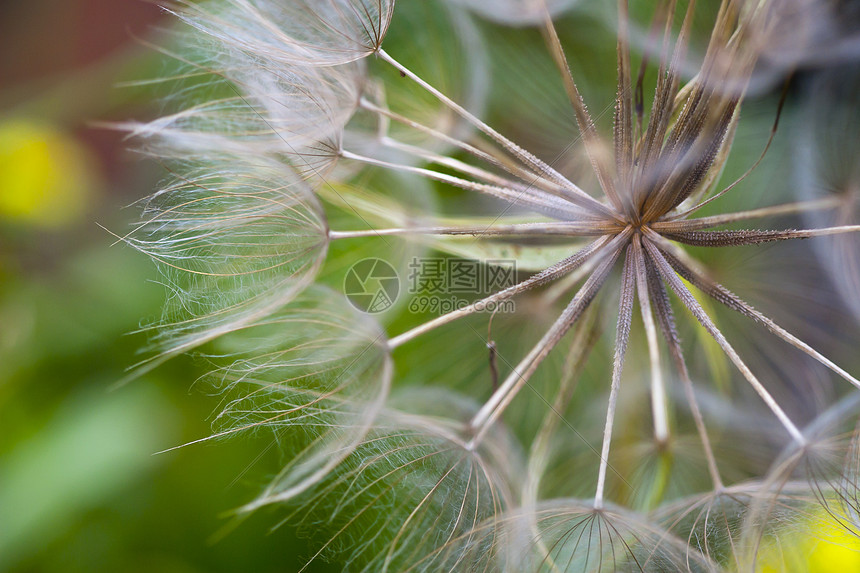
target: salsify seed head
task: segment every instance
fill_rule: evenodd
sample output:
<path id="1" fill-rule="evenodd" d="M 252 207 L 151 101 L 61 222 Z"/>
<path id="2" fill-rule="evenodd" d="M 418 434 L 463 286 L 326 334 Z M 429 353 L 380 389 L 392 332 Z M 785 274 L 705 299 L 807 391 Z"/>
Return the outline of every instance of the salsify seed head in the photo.
<path id="1" fill-rule="evenodd" d="M 155 362 L 202 345 L 216 367 L 211 378 L 226 398 L 216 437 L 253 429 L 270 431 L 286 458 L 271 484 L 244 511 L 277 503 L 291 526 L 324 531 L 330 539 L 313 553 L 363 571 L 679 571 L 756 570 L 779 540 L 828 517 L 856 531 L 857 415 L 853 394 L 822 414 L 814 408 L 860 386 L 855 374 L 818 345 L 722 284 L 713 252 L 801 239 L 838 240 L 842 252 L 856 253 L 856 204 L 831 196 L 726 209 L 771 149 L 795 69 L 809 52 L 780 49 L 800 14 L 811 14 L 803 41 L 816 54 L 854 57 L 852 31 L 836 24 L 830 3 L 807 0 L 660 1 L 648 12 L 619 0 L 612 19 L 614 98 L 589 108 L 569 27 L 593 26 L 599 10 L 587 2 L 424 0 L 214 0 L 171 4 L 180 24 L 165 37 L 178 74 L 157 83 L 172 87 L 171 112 L 150 122 L 123 125 L 168 170 L 167 182 L 147 201 L 141 222 L 124 240 L 160 264 L 172 296 L 163 325 L 155 326 Z M 468 261 L 496 276 L 514 261 L 511 279 L 441 312 L 408 311 L 398 301 L 409 269 L 386 262 L 408 251 L 453 265 Z M 745 172 L 732 165 L 731 148 L 744 132 L 740 109 L 746 97 L 784 83 L 764 148 L 743 158 Z M 728 313 L 781 346 L 789 374 L 778 379 L 732 328 Z M 534 96 L 562 99 L 570 130 L 536 128 L 543 110 L 505 92 L 518 84 Z M 389 310 L 371 318 L 324 284 L 377 289 L 363 311 Z M 778 217 L 812 223 L 808 228 L 758 226 Z M 523 50 L 492 46 L 511 37 Z M 517 137 L 547 145 L 532 152 Z M 809 254 L 799 262 L 821 273 Z M 516 301 L 516 312 L 498 311 Z"/>
<path id="2" fill-rule="evenodd" d="M 348 63 L 368 56 L 379 48 L 392 17 L 394 6 L 394 0 L 297 0 L 287 3 L 270 0 L 239 0 L 196 2 L 180 0 L 168 7 L 183 21 L 223 44 L 256 56 L 262 56 L 280 63 L 290 65 L 301 63 L 324 66 Z"/>

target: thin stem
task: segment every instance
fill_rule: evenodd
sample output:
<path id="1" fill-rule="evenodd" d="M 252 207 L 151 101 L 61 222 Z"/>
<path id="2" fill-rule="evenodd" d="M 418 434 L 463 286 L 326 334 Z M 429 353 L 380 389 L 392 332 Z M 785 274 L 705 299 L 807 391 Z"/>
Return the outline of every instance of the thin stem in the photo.
<path id="1" fill-rule="evenodd" d="M 474 432 L 474 436 L 470 442 L 471 447 L 476 447 L 481 441 L 486 431 L 501 414 L 534 373 L 537 368 L 580 317 L 605 281 L 620 253 L 620 248 L 616 247 L 604 259 L 574 297 L 559 317 L 541 339 L 528 354 L 512 371 L 501 386 L 479 410 L 469 423 Z"/>
<path id="2" fill-rule="evenodd" d="M 579 379 L 587 359 L 599 337 L 600 321 L 594 320 L 596 313 L 591 311 L 577 326 L 562 371 L 559 388 L 553 401 L 531 446 L 525 482 L 523 488 L 524 506 L 534 505 L 537 500 L 539 485 L 547 464 L 552 439 L 561 422 L 566 422 L 563 413 L 578 385 Z"/>
<path id="3" fill-rule="evenodd" d="M 522 506 L 526 508 L 534 508 L 537 503 L 541 480 L 549 461 L 552 441 L 560 422 L 570 425 L 564 417 L 564 412 L 577 386 L 586 361 L 599 337 L 600 325 L 595 319 L 597 313 L 591 312 L 589 316 L 582 319 L 577 327 L 564 364 L 559 389 L 549 411 L 545 415 L 541 426 L 531 446 L 529 455 L 525 481 L 522 490 Z M 541 538 L 536 513 L 529 512 L 531 530 L 539 550 L 545 557 L 553 571 L 561 571 L 550 555 L 550 551 Z"/>
<path id="4" fill-rule="evenodd" d="M 761 398 L 783 425 L 798 445 L 806 445 L 806 440 L 795 424 L 790 419 L 772 396 L 755 376 L 728 342 L 692 294 L 683 283 L 662 254 L 652 242 L 646 238 L 644 245 L 651 258 L 655 263 L 658 270 L 670 287 L 694 316 L 711 335 Z"/>
<path id="5" fill-rule="evenodd" d="M 655 439 L 658 444 L 666 444 L 669 436 L 666 390 L 661 367 L 660 352 L 657 339 L 657 334 L 648 293 L 647 275 L 640 234 L 636 234 L 633 238 L 633 250 L 638 298 L 648 345 L 651 376 L 652 413 Z"/>
<path id="6" fill-rule="evenodd" d="M 841 203 L 840 198 L 831 197 L 823 199 L 765 207 L 751 210 L 694 219 L 678 220 L 661 220 L 650 224 L 651 228 L 660 233 L 684 232 L 701 230 L 745 220 L 800 213 L 837 208 Z"/>
<path id="7" fill-rule="evenodd" d="M 489 236 L 557 236 L 570 237 L 601 236 L 619 230 L 608 225 L 597 225 L 593 223 L 561 222 L 542 222 L 490 226 L 464 227 L 430 226 L 402 227 L 379 229 L 348 231 L 329 231 L 329 238 L 333 240 L 339 239 L 362 238 L 380 236 L 417 235 L 472 236 L 480 237 Z"/>
<path id="8" fill-rule="evenodd" d="M 525 186 L 522 182 L 511 180 L 486 170 L 469 164 L 454 158 L 448 157 L 413 145 L 407 144 L 386 136 L 381 141 L 385 146 L 403 151 L 427 161 L 448 167 L 459 172 L 495 185 L 514 188 L 523 191 L 528 190 L 540 176 L 531 175 L 531 183 Z"/>
<path id="9" fill-rule="evenodd" d="M 375 113 L 426 134 L 448 144 L 456 147 L 471 154 L 476 157 L 499 167 L 506 168 L 501 159 L 491 154 L 472 145 L 455 138 L 445 133 L 383 107 L 377 105 L 362 97 L 359 103 L 360 107 L 369 111 Z M 524 169 L 520 168 L 521 172 L 533 177 L 540 177 L 540 176 Z"/>
<path id="10" fill-rule="evenodd" d="M 635 289 L 635 277 L 632 244 L 627 250 L 624 268 L 622 273 L 621 292 L 618 316 L 612 377 L 605 424 L 604 428 L 599 470 L 594 502 L 595 510 L 603 507 L 605 484 L 615 412 L 620 385 L 620 381 L 627 349 L 632 318 Z"/>
<path id="11" fill-rule="evenodd" d="M 629 44 L 629 11 L 628 0 L 618 0 L 618 14 L 617 69 L 617 86 L 616 105 L 614 123 L 614 138 L 617 179 L 622 193 L 628 196 L 631 185 L 634 147 L 633 120 L 633 96 L 631 84 L 631 68 Z M 634 215 L 634 222 L 639 222 Z M 638 213 L 631 209 L 630 213 Z"/>
<path id="12" fill-rule="evenodd" d="M 689 3 L 678 38 L 673 49 L 671 60 L 667 65 L 669 42 L 676 9 L 676 1 L 672 0 L 667 11 L 660 65 L 658 72 L 657 86 L 639 159 L 636 180 L 639 184 L 644 174 L 652 171 L 662 149 L 672 116 L 673 109 L 672 102 L 673 94 L 677 94 L 680 81 L 680 66 L 686 54 L 687 42 L 692 24 L 695 5 L 695 0 Z M 636 184 L 636 210 L 640 210 L 650 190 L 650 185 Z"/>
<path id="13" fill-rule="evenodd" d="M 449 184 L 456 187 L 481 193 L 492 196 L 511 204 L 521 204 L 536 210 L 544 212 L 556 218 L 561 219 L 572 217 L 576 218 L 581 214 L 573 205 L 555 196 L 547 194 L 536 189 L 523 188 L 517 189 L 479 183 L 442 173 L 422 168 L 406 165 L 402 165 L 376 159 L 351 152 L 347 150 L 341 150 L 340 155 L 345 158 L 384 168 L 410 173 Z"/>
<path id="14" fill-rule="evenodd" d="M 565 188 L 578 195 L 584 200 L 592 203 L 596 209 L 606 210 L 605 206 L 563 176 L 549 165 L 503 136 L 438 90 L 419 77 L 388 54 L 383 49 L 379 49 L 376 54 L 385 61 L 390 64 L 444 104 L 499 144 L 509 153 L 518 159 L 524 164 L 547 176 Z"/>
<path id="15" fill-rule="evenodd" d="M 760 323 L 768 329 L 773 334 L 814 359 L 856 387 L 860 389 L 860 381 L 814 349 L 809 345 L 790 333 L 723 286 L 711 280 L 702 272 L 696 269 L 696 262 L 690 259 L 683 250 L 677 248 L 671 243 L 655 234 L 654 240 L 664 254 L 668 262 L 679 274 L 705 293 L 731 309 Z"/>
<path id="16" fill-rule="evenodd" d="M 667 21 L 667 12 L 674 14 L 676 0 L 670 0 L 667 7 L 663 5 L 667 2 L 658 2 L 654 13 L 645 44 L 646 48 L 643 52 L 641 58 L 634 90 L 634 110 L 636 118 L 636 131 L 638 139 L 634 153 L 638 153 L 639 147 L 644 136 L 644 85 L 645 77 L 650 65 L 652 47 L 656 44 L 656 40 L 661 27 L 659 23 Z M 662 44 L 663 48 L 659 56 L 658 84 L 662 81 L 665 74 L 665 64 L 667 59 L 668 47 L 671 37 L 671 25 L 664 34 Z M 668 21 L 670 25 L 673 20 L 672 16 L 668 16 Z"/>
<path id="17" fill-rule="evenodd" d="M 390 339 L 388 343 L 389 348 L 393 349 L 422 335 L 438 327 L 478 311 L 497 301 L 505 300 L 525 291 L 547 283 L 571 272 L 589 261 L 594 254 L 619 240 L 617 236 L 614 240 L 608 235 L 598 239 L 585 247 L 572 256 L 561 261 L 523 281 L 460 309 L 449 312 Z"/>
<path id="18" fill-rule="evenodd" d="M 548 46 L 558 69 L 562 76 L 568 97 L 574 109 L 576 120 L 583 138 L 587 154 L 601 187 L 616 211 L 621 212 L 624 204 L 616 190 L 612 179 L 607 168 L 601 141 L 596 128 L 573 78 L 572 73 L 552 19 L 548 11 L 545 11 L 545 35 Z"/>
<path id="19" fill-rule="evenodd" d="M 703 448 L 712 482 L 716 491 L 720 491 L 724 488 L 719 472 L 717 464 L 695 393 L 683 355 L 672 309 L 668 294 L 656 268 L 650 258 L 645 259 L 650 294 L 663 334 L 668 346 L 670 353 L 683 385 L 685 393 Z"/>
<path id="20" fill-rule="evenodd" d="M 547 192 L 565 199 L 579 206 L 588 210 L 593 214 L 608 217 L 614 216 L 612 211 L 595 199 L 587 200 L 580 194 L 575 193 L 555 181 L 551 180 L 518 165 L 509 160 L 496 156 L 489 152 L 459 140 L 439 131 L 362 99 L 360 105 L 367 110 L 406 125 L 465 151 L 473 156 L 505 171 L 525 182 L 530 186 L 534 186 Z M 421 149 L 414 146 L 407 146 L 416 150 Z M 488 141 L 487 146 L 493 145 Z M 495 147 L 490 151 L 496 151 Z"/>
<path id="21" fill-rule="evenodd" d="M 860 226 L 856 225 L 806 230 L 735 230 L 713 231 L 697 231 L 670 233 L 661 233 L 665 238 L 693 246 L 710 247 L 721 247 L 751 245 L 769 242 L 809 238 L 833 235 L 860 232 Z"/>

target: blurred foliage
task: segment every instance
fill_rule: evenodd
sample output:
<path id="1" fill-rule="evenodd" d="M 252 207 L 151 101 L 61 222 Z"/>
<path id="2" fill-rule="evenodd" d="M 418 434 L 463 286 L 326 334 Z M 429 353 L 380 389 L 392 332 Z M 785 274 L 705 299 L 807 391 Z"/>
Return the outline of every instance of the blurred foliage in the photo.
<path id="1" fill-rule="evenodd" d="M 210 435 L 207 419 L 219 400 L 189 389 L 204 365 L 179 360 L 151 375 L 118 388 L 114 385 L 135 358 L 142 336 L 123 336 L 136 329 L 141 317 L 157 316 L 164 297 L 161 287 L 148 282 L 154 275 L 149 261 L 127 248 L 109 245 L 109 235 L 99 231 L 68 250 L 59 262 L 38 269 L 26 268 L 35 261 L 3 259 L 0 311 L 0 427 L 0 571 L 295 571 L 306 556 L 305 544 L 286 528 L 270 535 L 271 516 L 254 517 L 227 535 L 218 534 L 233 522 L 226 513 L 242 504 L 263 484 L 275 466 L 255 459 L 264 447 L 248 437 L 215 445 L 200 445 L 156 455 L 159 451 Z M 21 247 L 25 253 L 44 235 L 25 233 Z M 66 241 L 80 240 L 83 233 L 78 229 L 63 234 Z M 246 478 L 243 468 L 254 468 Z"/>
<path id="2" fill-rule="evenodd" d="M 249 571 L 296 571 L 308 557 L 307 543 L 288 527 L 271 531 L 277 520 L 266 514 L 239 522 L 230 512 L 247 501 L 277 468 L 267 444 L 249 437 L 157 453 L 211 435 L 209 419 L 219 400 L 191 388 L 206 365 L 179 359 L 146 377 L 116 386 L 146 340 L 146 333 L 130 334 L 159 317 L 164 293 L 151 262 L 120 244 L 99 225 L 121 232 L 138 213 L 123 207 L 146 195 L 160 175 L 158 166 L 139 164 L 119 135 L 94 127 L 93 123 L 137 116 L 153 105 L 148 89 L 117 84 L 157 75 L 161 58 L 135 43 L 134 34 L 145 34 L 160 16 L 158 7 L 141 2 L 43 0 L 0 5 L 0 40 L 5 54 L 28 52 L 29 68 L 20 59 L 0 58 L 0 272 L 0 571 L 40 572 L 155 571 L 170 573 Z"/>

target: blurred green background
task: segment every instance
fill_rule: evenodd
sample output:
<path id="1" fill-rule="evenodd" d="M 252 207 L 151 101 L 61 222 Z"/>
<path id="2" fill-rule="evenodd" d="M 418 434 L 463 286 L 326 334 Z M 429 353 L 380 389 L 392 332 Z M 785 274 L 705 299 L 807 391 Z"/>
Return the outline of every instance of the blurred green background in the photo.
<path id="1" fill-rule="evenodd" d="M 191 387 L 204 368 L 190 360 L 178 360 L 122 387 L 114 387 L 137 357 L 146 335 L 127 334 L 159 316 L 164 294 L 151 261 L 119 243 L 99 225 L 121 234 L 138 213 L 132 202 L 148 194 L 160 176 L 157 166 L 138 161 L 119 133 L 96 127 L 97 123 L 143 117 L 154 113 L 146 91 L 121 83 L 157 75 L 160 63 L 136 38 L 144 38 L 165 17 L 156 5 L 139 0 L 5 0 L 0 3 L 0 571 L 152 571 L 175 572 L 234 571 L 296 571 L 310 552 L 289 526 L 270 531 L 277 518 L 255 515 L 238 527 L 228 512 L 253 497 L 269 473 L 252 439 L 197 445 L 162 454 L 155 453 L 209 435 L 209 418 L 219 400 Z"/>

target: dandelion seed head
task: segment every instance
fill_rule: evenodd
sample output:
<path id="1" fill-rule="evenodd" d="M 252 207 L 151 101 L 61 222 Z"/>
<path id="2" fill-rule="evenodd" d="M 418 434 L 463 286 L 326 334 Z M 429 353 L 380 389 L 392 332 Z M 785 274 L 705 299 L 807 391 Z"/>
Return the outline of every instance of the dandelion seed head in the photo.
<path id="1" fill-rule="evenodd" d="M 475 410 L 460 396 L 439 390 L 409 390 L 393 395 L 389 406 L 380 414 L 373 430 L 302 504 L 293 515 L 312 522 L 333 536 L 314 558 L 326 553 L 347 554 L 354 567 L 370 571 L 435 571 L 446 568 L 469 570 L 477 564 L 462 548 L 489 550 L 490 543 L 477 528 L 512 503 L 518 469 L 515 444 L 502 428 L 496 429 L 478 449 L 466 448 L 465 423 Z M 488 554 L 484 553 L 477 559 L 485 560 Z"/>
<path id="2" fill-rule="evenodd" d="M 218 418 L 221 427 L 216 428 L 216 435 L 234 433 L 239 429 L 267 430 L 278 436 L 288 436 L 289 452 L 283 452 L 289 461 L 270 485 L 246 510 L 291 499 L 321 481 L 360 444 L 370 430 L 387 397 L 390 387 L 392 369 L 383 334 L 378 327 L 331 290 L 311 286 L 276 312 L 221 337 L 216 346 L 219 352 L 213 359 L 226 365 L 212 373 L 215 383 L 222 388 L 228 401 Z"/>
<path id="3" fill-rule="evenodd" d="M 186 350 L 268 315 L 309 285 L 325 257 L 327 241 L 327 226 L 319 202 L 310 190 L 288 166 L 259 157 L 224 153 L 210 156 L 211 163 L 175 164 L 175 171 L 162 189 L 146 201 L 142 220 L 125 242 L 156 260 L 172 295 L 152 345 L 163 356 Z"/>
<path id="4" fill-rule="evenodd" d="M 835 202 L 815 200 L 735 211 L 721 198 L 736 195 L 771 148 L 788 91 L 777 102 L 771 136 L 728 184 L 723 177 L 741 121 L 741 104 L 802 62 L 802 53 L 779 49 L 798 17 L 817 15 L 803 36 L 804 49 L 818 45 L 833 20 L 818 15 L 825 5 L 802 0 L 720 1 L 705 39 L 694 43 L 696 3 L 663 2 L 641 23 L 623 0 L 616 5 L 616 93 L 607 106 L 592 106 L 554 17 L 576 2 L 400 2 L 377 0 L 225 0 L 202 3 L 179 2 L 174 9 L 191 30 L 183 63 L 201 77 L 180 92 L 194 103 L 149 124 L 132 126 L 161 159 L 187 153 L 174 179 L 151 198 L 149 216 L 128 241 L 178 274 L 170 281 L 184 315 L 162 328 L 168 354 L 213 341 L 217 383 L 226 390 L 220 431 L 270 430 L 288 459 L 271 484 L 245 510 L 278 503 L 288 514 L 284 521 L 329 535 L 313 557 L 339 558 L 356 570 L 712 571 L 756 561 L 759 549 L 798 529 L 813 509 L 841 499 L 839 514 L 849 521 L 856 515 L 856 441 L 830 429 L 857 421 L 852 399 L 818 415 L 837 395 L 829 380 L 860 388 L 860 381 L 822 350 L 819 337 L 800 337 L 779 312 L 762 311 L 720 282 L 719 265 L 702 252 L 762 248 L 763 243 L 855 236 L 860 227 L 846 221 L 796 229 L 778 223 L 833 209 Z M 391 311 L 374 321 L 325 288 L 310 285 L 344 260 L 327 254 L 364 239 L 374 255 L 406 240 L 451 260 L 483 261 L 496 269 L 515 259 L 514 279 L 440 313 Z M 469 10 L 498 23 L 538 26 L 566 113 L 555 118 L 552 108 L 531 115 L 572 129 L 543 129 L 527 115 L 502 122 L 511 137 L 494 126 L 494 115 L 516 116 L 529 97 L 508 101 L 487 89 L 487 68 L 511 63 L 506 82 L 528 82 L 530 54 L 506 63 L 504 50 L 484 49 L 486 34 L 503 28 L 473 22 Z M 756 339 L 768 335 L 789 357 L 774 366 Z M 482 312 L 486 307 L 517 300 L 511 317 Z M 739 335 L 716 307 L 734 315 L 749 331 Z M 750 227 L 761 219 L 778 222 L 776 230 Z M 750 263 L 771 279 L 777 275 L 751 257 Z M 534 30 L 508 30 L 526 39 Z M 526 141 L 546 143 L 538 153 Z M 543 154 L 561 144 L 557 158 Z"/>
<path id="5" fill-rule="evenodd" d="M 508 515 L 499 520 L 499 528 L 504 531 L 503 545 L 498 549 L 503 557 L 511 560 L 499 570 L 558 571 L 569 573 L 581 571 L 594 572 L 625 571 L 630 572 L 655 571 L 718 571 L 716 563 L 699 554 L 687 555 L 685 543 L 668 532 L 620 508 L 610 507 L 597 510 L 590 503 L 569 499 L 561 499 L 543 503 L 531 513 Z"/>
<path id="6" fill-rule="evenodd" d="M 297 0 L 286 3 L 273 0 L 221 0 L 198 3 L 178 0 L 176 13 L 179 18 L 227 46 L 283 64 L 306 64 L 326 66 L 348 63 L 371 55 L 380 45 L 393 15 L 394 0 Z"/>
<path id="7" fill-rule="evenodd" d="M 344 127 L 356 111 L 365 74 L 361 61 L 334 67 L 315 67 L 296 64 L 286 67 L 264 56 L 236 50 L 196 31 L 177 32 L 178 53 L 169 52 L 174 58 L 177 69 L 167 82 L 174 91 L 168 98 L 167 105 L 177 110 L 150 122 L 124 125 L 147 154 L 159 158 L 169 158 L 179 154 L 189 159 L 210 160 L 209 155 L 229 150 L 238 153 L 255 153 L 285 160 L 307 179 L 316 179 L 316 185 L 335 163 Z"/>

